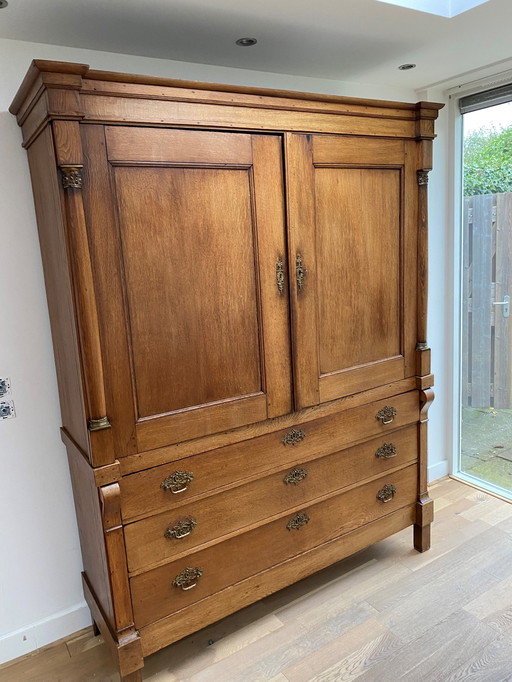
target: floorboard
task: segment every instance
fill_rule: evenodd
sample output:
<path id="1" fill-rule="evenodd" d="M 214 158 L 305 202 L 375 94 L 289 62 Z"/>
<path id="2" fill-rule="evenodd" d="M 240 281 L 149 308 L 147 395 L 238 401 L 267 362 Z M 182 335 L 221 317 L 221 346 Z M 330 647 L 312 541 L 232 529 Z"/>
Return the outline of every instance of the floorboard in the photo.
<path id="1" fill-rule="evenodd" d="M 512 682 L 512 505 L 457 481 L 445 479 L 430 488 L 437 509 L 432 531 L 432 550 L 421 555 L 413 550 L 411 528 L 267 598 L 147 658 L 142 678 L 149 682 L 379 682 L 463 682 Z M 0 682 L 119 682 L 103 640 L 86 630 L 34 653 L 0 667 Z"/>

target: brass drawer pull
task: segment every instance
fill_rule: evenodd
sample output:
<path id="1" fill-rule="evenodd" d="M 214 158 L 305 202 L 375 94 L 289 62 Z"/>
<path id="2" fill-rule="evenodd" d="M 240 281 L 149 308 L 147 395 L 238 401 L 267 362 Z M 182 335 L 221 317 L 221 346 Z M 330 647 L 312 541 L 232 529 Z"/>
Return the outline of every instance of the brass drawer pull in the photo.
<path id="1" fill-rule="evenodd" d="M 376 419 L 380 421 L 381 423 L 385 425 L 389 424 L 393 421 L 395 416 L 396 416 L 397 412 L 396 408 L 388 406 L 384 406 L 376 415 Z"/>
<path id="2" fill-rule="evenodd" d="M 193 530 L 197 524 L 196 520 L 191 517 L 186 517 L 177 520 L 174 525 L 175 526 L 170 527 L 165 531 L 164 536 L 169 539 L 180 539 L 190 535 Z"/>
<path id="3" fill-rule="evenodd" d="M 294 445 L 298 443 L 303 440 L 306 436 L 306 434 L 303 430 L 293 429 L 283 437 L 281 442 L 285 445 Z"/>
<path id="4" fill-rule="evenodd" d="M 391 443 L 385 443 L 380 447 L 379 447 L 375 453 L 376 458 L 388 459 L 397 456 L 397 449 L 395 445 Z"/>
<path id="5" fill-rule="evenodd" d="M 160 486 L 161 488 L 174 494 L 178 494 L 187 490 L 189 484 L 193 479 L 194 477 L 192 472 L 182 471 L 176 471 L 162 481 Z"/>
<path id="6" fill-rule="evenodd" d="M 293 468 L 284 478 L 283 480 L 285 484 L 289 484 L 296 485 L 306 478 L 308 472 L 304 469 Z"/>
<path id="7" fill-rule="evenodd" d="M 191 568 L 187 567 L 180 573 L 175 577 L 172 583 L 174 587 L 181 588 L 181 590 L 186 591 L 191 589 L 197 586 L 198 581 L 203 574 L 203 570 L 198 567 Z"/>
<path id="8" fill-rule="evenodd" d="M 395 486 L 390 484 L 386 484 L 382 489 L 378 491 L 377 495 L 377 499 L 384 503 L 387 503 L 391 501 L 396 493 L 397 492 Z"/>
<path id="9" fill-rule="evenodd" d="M 287 524 L 287 529 L 290 530 L 294 529 L 299 530 L 303 526 L 307 524 L 310 520 L 310 518 L 304 511 L 295 515 Z"/>

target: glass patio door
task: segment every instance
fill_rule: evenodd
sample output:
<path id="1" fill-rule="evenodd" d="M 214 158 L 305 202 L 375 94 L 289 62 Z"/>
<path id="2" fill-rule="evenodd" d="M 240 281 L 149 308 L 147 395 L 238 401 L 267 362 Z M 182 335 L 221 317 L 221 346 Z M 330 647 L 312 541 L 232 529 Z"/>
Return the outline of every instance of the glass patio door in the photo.
<path id="1" fill-rule="evenodd" d="M 512 101 L 512 88 L 506 87 L 464 98 L 460 102 L 463 115 L 464 155 L 462 263 L 461 396 L 461 428 L 459 472 L 466 479 L 507 496 L 512 496 L 512 323 L 511 308 L 512 286 Z"/>

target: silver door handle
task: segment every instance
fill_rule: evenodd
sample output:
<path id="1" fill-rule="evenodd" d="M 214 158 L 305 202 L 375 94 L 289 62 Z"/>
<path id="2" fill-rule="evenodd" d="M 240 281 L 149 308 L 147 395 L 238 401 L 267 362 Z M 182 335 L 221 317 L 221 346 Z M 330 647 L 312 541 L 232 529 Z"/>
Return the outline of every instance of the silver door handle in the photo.
<path id="1" fill-rule="evenodd" d="M 510 313 L 510 296 L 506 295 L 503 301 L 496 301 L 491 304 L 494 306 L 503 306 L 503 317 L 505 318 L 509 317 Z"/>

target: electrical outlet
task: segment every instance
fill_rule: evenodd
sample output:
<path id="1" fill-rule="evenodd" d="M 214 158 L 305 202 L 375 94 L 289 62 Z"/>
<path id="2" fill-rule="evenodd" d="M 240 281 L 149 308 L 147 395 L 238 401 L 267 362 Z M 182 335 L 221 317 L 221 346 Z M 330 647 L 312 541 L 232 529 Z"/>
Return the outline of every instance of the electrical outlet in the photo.
<path id="1" fill-rule="evenodd" d="M 0 398 L 4 398 L 3 397 L 10 394 L 11 390 L 11 388 L 10 379 L 6 377 L 0 377 Z"/>
<path id="2" fill-rule="evenodd" d="M 12 418 L 16 416 L 15 411 L 14 405 L 14 401 L 0 401 L 0 419 L 7 419 Z"/>

